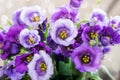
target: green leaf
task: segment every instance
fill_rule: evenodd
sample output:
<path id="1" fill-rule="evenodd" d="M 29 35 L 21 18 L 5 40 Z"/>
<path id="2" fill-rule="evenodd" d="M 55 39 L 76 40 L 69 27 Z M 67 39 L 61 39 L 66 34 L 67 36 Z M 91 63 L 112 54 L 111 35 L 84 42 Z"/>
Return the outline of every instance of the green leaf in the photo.
<path id="1" fill-rule="evenodd" d="M 99 76 L 99 75 L 98 71 L 94 72 L 87 72 L 86 75 L 86 79 L 87 79 L 90 80 L 88 79 L 93 80 L 102 80 Z"/>
<path id="2" fill-rule="evenodd" d="M 27 49 L 23 47 L 22 49 L 21 47 L 20 54 L 27 53 L 29 51 L 25 50 Z"/>
<path id="3" fill-rule="evenodd" d="M 49 28 L 50 24 L 47 24 L 45 33 L 44 34 L 46 41 L 49 33 Z"/>
<path id="4" fill-rule="evenodd" d="M 59 63 L 59 68 L 58 66 L 59 73 L 60 75 L 71 76 L 72 74 L 72 70 L 69 64 L 67 63 L 65 63 L 61 61 Z"/>
<path id="5" fill-rule="evenodd" d="M 112 79 L 110 80 L 117 80 L 113 77 L 115 76 L 112 76 L 112 75 L 107 68 L 103 65 L 102 64 L 102 68 L 107 75 Z"/>
<path id="6" fill-rule="evenodd" d="M 92 76 L 88 79 L 93 80 L 103 80 L 98 76 Z"/>
<path id="7" fill-rule="evenodd" d="M 26 73 L 21 80 L 31 80 L 30 76 Z"/>

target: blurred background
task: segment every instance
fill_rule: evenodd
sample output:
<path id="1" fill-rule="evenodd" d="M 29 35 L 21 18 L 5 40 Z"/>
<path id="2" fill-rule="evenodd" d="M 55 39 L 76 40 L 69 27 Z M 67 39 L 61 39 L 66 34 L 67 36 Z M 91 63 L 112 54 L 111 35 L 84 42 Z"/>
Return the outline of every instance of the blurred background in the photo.
<path id="1" fill-rule="evenodd" d="M 38 5 L 44 9 L 46 9 L 47 13 L 47 15 L 49 18 L 55 8 L 66 4 L 70 4 L 69 3 L 70 0 L 0 0 L 0 26 L 5 27 L 3 26 L 8 26 L 7 21 L 12 19 L 12 15 L 14 11 L 20 8 L 27 6 L 31 6 Z M 83 19 L 88 19 L 90 16 L 90 14 L 94 8 L 100 8 L 107 12 L 108 16 L 109 17 L 114 16 L 118 16 L 116 15 L 120 16 L 120 0 L 84 0 L 84 2 L 80 8 L 79 10 L 80 12 L 80 17 L 81 21 Z M 111 48 L 111 52 L 109 52 L 109 53 L 105 55 L 105 57 L 103 61 L 103 65 L 107 67 L 110 71 L 113 76 L 114 78 L 115 76 L 115 80 L 120 80 L 120 45 L 115 45 L 115 46 Z M 105 71 L 101 68 L 100 73 L 102 73 L 101 75 L 103 78 L 103 80 L 113 80 L 111 79 L 110 79 L 108 75 L 107 76 Z M 4 64 L 3 63 L 0 59 L 0 66 Z"/>

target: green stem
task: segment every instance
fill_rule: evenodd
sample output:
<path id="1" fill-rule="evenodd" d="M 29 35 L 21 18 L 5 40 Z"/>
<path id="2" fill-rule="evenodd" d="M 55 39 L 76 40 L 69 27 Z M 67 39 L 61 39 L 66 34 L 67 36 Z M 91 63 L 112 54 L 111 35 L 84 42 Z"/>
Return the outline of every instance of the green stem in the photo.
<path id="1" fill-rule="evenodd" d="M 108 75 L 112 80 L 116 80 L 109 71 L 106 67 L 102 65 L 102 69 L 107 73 L 105 74 L 109 74 Z"/>

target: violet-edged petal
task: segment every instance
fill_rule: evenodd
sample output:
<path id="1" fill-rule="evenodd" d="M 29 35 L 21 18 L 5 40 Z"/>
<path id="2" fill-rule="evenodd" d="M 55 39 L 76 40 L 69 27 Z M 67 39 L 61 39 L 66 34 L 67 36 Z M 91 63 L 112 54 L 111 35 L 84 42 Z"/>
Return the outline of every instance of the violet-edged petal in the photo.
<path id="1" fill-rule="evenodd" d="M 52 76 L 54 72 L 54 68 L 51 57 L 46 53 L 44 53 L 46 52 L 41 50 L 39 53 L 40 54 L 35 54 L 32 60 L 28 65 L 28 73 L 30 76 L 32 80 L 49 80 L 51 76 Z"/>
<path id="2" fill-rule="evenodd" d="M 22 12 L 24 8 L 20 9 L 19 9 L 14 12 L 13 15 L 12 20 L 13 18 L 13 24 L 24 25 L 25 25 L 25 23 L 21 21 L 20 17 L 21 13 Z"/>
<path id="3" fill-rule="evenodd" d="M 111 17 L 110 21 L 109 22 L 109 26 L 116 30 L 120 30 L 120 16 L 114 16 L 116 17 Z"/>
<path id="4" fill-rule="evenodd" d="M 79 15 L 78 10 L 73 8 L 69 6 L 64 6 L 57 8 L 53 13 L 51 19 L 52 22 L 54 22 L 59 19 L 69 19 L 73 21 L 73 22 L 77 22 L 79 19 Z"/>
<path id="5" fill-rule="evenodd" d="M 8 78 L 10 78 L 12 80 L 21 80 L 25 73 L 20 73 L 16 71 L 15 66 L 15 61 L 11 61 L 8 65 L 6 65 L 4 70 L 4 74 L 8 76 Z"/>
<path id="6" fill-rule="evenodd" d="M 19 36 L 20 44 L 26 48 L 30 48 L 35 46 L 35 45 L 39 44 L 40 40 L 41 42 L 41 38 L 38 34 L 38 31 L 37 30 L 33 30 L 25 29 L 21 31 Z"/>
<path id="7" fill-rule="evenodd" d="M 30 7 L 25 7 L 21 13 L 20 18 L 22 22 L 23 22 L 30 27 L 38 27 L 38 25 L 43 23 L 43 22 L 46 18 L 46 14 L 45 10 L 43 10 L 38 6 L 34 6 Z"/>
<path id="8" fill-rule="evenodd" d="M 98 24 L 102 26 L 107 25 L 107 22 L 108 20 L 106 12 L 98 8 L 97 8 L 95 9 L 94 9 L 91 15 L 91 17 L 89 22 L 90 26 L 94 26 L 94 25 Z"/>
<path id="9" fill-rule="evenodd" d="M 78 33 L 77 28 L 73 23 L 71 20 L 67 19 L 60 19 L 58 20 L 54 23 L 51 25 L 50 30 L 50 35 L 51 37 L 54 41 L 55 42 L 58 44 L 60 44 L 66 46 L 67 46 L 74 43 L 74 39 L 77 35 Z"/>

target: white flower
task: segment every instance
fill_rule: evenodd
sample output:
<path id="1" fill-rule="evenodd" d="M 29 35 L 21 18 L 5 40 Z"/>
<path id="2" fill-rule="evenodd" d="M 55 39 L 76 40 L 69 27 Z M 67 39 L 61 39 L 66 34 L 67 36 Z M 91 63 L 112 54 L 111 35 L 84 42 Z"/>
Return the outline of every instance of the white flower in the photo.
<path id="1" fill-rule="evenodd" d="M 19 40 L 20 40 L 20 44 L 24 46 L 25 48 L 29 48 L 33 47 L 38 44 L 39 44 L 39 42 L 41 39 L 39 35 L 38 36 L 38 31 L 36 30 L 23 29 L 20 33 Z"/>
<path id="2" fill-rule="evenodd" d="M 50 28 L 50 33 L 51 37 L 57 44 L 61 44 L 62 45 L 67 46 L 73 43 L 74 42 L 74 38 L 76 37 L 78 33 L 77 28 L 71 20 L 67 19 L 60 19 L 58 20 L 54 23 L 53 24 Z"/>
<path id="3" fill-rule="evenodd" d="M 43 23 L 43 22 L 46 18 L 46 11 L 41 9 L 39 6 L 33 6 L 31 7 L 25 7 L 21 13 L 20 18 L 22 22 L 23 22 L 30 27 L 36 27 L 40 24 Z"/>
<path id="4" fill-rule="evenodd" d="M 49 80 L 49 78 L 53 75 L 54 71 L 54 66 L 53 66 L 51 57 L 44 51 L 40 50 L 42 51 L 39 51 L 39 54 L 36 53 L 33 58 L 32 60 L 28 65 L 28 73 L 30 76 L 32 80 Z"/>

